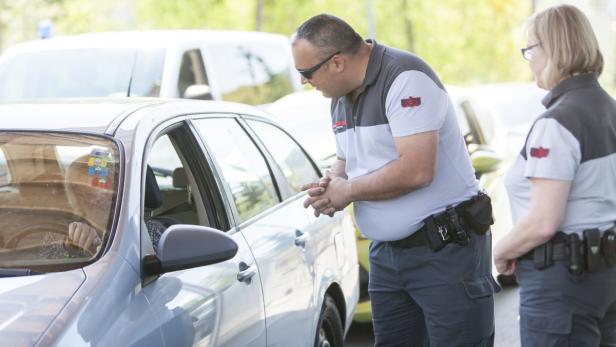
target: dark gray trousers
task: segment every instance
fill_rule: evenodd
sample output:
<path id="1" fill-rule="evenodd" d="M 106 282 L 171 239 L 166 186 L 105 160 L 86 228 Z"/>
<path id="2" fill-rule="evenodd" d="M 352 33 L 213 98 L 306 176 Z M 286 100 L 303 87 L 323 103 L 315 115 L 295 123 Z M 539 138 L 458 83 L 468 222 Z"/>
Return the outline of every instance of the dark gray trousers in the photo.
<path id="1" fill-rule="evenodd" d="M 520 288 L 520 327 L 521 343 L 523 347 L 578 346 L 616 346 L 616 267 L 591 273 L 584 273 L 578 281 L 574 281 L 570 278 L 564 261 L 556 261 L 554 265 L 542 270 L 535 269 L 531 260 L 520 260 L 517 264 L 516 275 Z"/>
<path id="2" fill-rule="evenodd" d="M 494 309 L 493 294 L 501 289 L 491 276 L 491 235 L 478 236 L 472 232 L 470 245 L 464 247 L 451 243 L 438 252 L 433 252 L 428 246 L 403 249 L 381 242 L 373 242 L 370 247 L 370 264 L 369 291 L 371 302 L 375 341 L 375 346 L 381 347 L 390 346 L 492 346 L 494 337 Z"/>

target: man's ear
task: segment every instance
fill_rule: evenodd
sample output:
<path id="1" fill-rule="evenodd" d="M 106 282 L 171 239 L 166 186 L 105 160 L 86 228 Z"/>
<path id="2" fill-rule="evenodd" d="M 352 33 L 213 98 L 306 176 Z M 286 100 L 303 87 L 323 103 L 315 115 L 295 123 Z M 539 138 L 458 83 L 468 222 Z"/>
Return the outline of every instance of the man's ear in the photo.
<path id="1" fill-rule="evenodd" d="M 344 71 L 348 62 L 346 58 L 341 55 L 337 55 L 332 58 L 330 62 L 332 66 L 331 66 L 335 71 L 340 72 Z"/>

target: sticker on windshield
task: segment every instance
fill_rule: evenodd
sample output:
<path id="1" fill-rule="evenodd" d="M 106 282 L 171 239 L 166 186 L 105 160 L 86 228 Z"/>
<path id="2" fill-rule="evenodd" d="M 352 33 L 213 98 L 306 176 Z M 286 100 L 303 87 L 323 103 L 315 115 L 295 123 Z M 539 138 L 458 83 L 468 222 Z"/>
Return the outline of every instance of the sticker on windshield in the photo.
<path id="1" fill-rule="evenodd" d="M 88 176 L 92 176 L 91 184 L 92 186 L 106 189 L 110 189 L 111 182 L 108 177 L 108 161 L 109 151 L 102 149 L 93 149 L 90 154 L 91 156 L 88 160 Z"/>

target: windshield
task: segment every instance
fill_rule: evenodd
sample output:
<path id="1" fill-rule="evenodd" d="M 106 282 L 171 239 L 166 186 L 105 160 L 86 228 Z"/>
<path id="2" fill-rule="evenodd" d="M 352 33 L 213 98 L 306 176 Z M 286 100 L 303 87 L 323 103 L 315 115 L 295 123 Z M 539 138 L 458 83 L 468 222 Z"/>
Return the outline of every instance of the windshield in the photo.
<path id="1" fill-rule="evenodd" d="M 159 96 L 164 60 L 164 49 L 156 49 L 140 51 L 135 59 L 136 50 L 132 48 L 115 49 L 109 48 L 89 48 L 87 49 L 61 49 L 10 53 L 0 61 L 0 101 L 5 102 L 31 99 L 65 97 L 92 97 L 127 96 L 129 82 L 131 86 L 131 96 Z M 131 72 L 134 77 L 130 80 Z"/>
<path id="2" fill-rule="evenodd" d="M 50 133 L 0 132 L 0 268 L 25 268 L 41 271 L 60 271 L 80 267 L 95 259 L 104 249 L 110 234 L 117 195 L 119 156 L 116 145 L 108 139 L 85 135 Z M 85 244 L 83 238 L 90 238 Z"/>

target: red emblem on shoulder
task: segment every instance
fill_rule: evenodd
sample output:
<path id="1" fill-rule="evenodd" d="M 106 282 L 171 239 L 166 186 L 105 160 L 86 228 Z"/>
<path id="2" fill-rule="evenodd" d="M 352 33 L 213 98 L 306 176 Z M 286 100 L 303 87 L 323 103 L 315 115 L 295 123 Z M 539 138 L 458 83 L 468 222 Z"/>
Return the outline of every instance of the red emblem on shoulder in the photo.
<path id="1" fill-rule="evenodd" d="M 333 125 L 334 130 L 335 129 L 341 127 L 345 127 L 346 125 L 346 121 L 344 120 L 340 121 L 336 121 Z"/>
<path id="2" fill-rule="evenodd" d="M 540 158 L 544 158 L 548 156 L 549 154 L 549 149 L 547 148 L 540 147 L 536 148 L 532 147 L 534 148 L 531 148 L 530 153 L 531 157 Z"/>
<path id="3" fill-rule="evenodd" d="M 421 97 L 415 97 L 409 96 L 409 97 L 405 99 L 401 99 L 401 106 L 405 108 L 409 107 L 413 107 L 420 106 L 421 104 Z"/>

